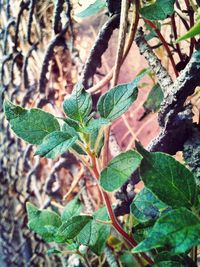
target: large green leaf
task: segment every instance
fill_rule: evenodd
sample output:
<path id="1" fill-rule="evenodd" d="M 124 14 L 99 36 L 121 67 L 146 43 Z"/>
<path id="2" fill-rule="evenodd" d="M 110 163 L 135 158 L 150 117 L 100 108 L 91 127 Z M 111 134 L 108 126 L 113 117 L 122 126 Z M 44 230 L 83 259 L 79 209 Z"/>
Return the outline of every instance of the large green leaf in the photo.
<path id="1" fill-rule="evenodd" d="M 43 156 L 47 158 L 54 158 L 62 154 L 68 150 L 76 141 L 77 140 L 77 136 L 72 137 L 67 133 L 59 131 L 56 131 L 49 134 L 44 138 L 42 143 L 39 146 L 36 152 L 35 151 L 35 155 L 38 155 Z"/>
<path id="2" fill-rule="evenodd" d="M 187 252 L 190 249 L 200 243 L 200 222 L 199 218 L 187 209 L 185 208 L 181 208 L 170 211 L 158 219 L 148 237 L 133 249 L 133 252 L 139 252 L 148 251 L 155 248 L 158 248 L 167 246 L 168 250 L 169 251 L 174 254 L 179 254 Z"/>
<path id="3" fill-rule="evenodd" d="M 197 35 L 200 35 L 200 18 L 195 24 L 193 27 L 191 27 L 189 31 L 182 36 L 177 39 L 177 42 L 179 42 L 183 40 L 185 40 L 189 38 L 191 38 Z"/>
<path id="4" fill-rule="evenodd" d="M 62 213 L 61 218 L 63 222 L 67 221 L 74 216 L 75 216 L 79 215 L 83 208 L 83 206 L 80 201 L 78 196 L 76 197 L 68 203 L 67 204 L 64 208 L 63 212 Z"/>
<path id="5" fill-rule="evenodd" d="M 163 0 L 157 0 L 154 4 L 150 5 L 147 6 L 140 9 L 140 12 L 143 17 L 149 20 L 163 20 L 167 18 L 169 16 L 173 14 L 174 10 L 174 8 L 175 0 L 167 0 L 169 1 Z"/>
<path id="6" fill-rule="evenodd" d="M 162 212 L 168 208 L 168 206 L 159 200 L 148 188 L 144 187 L 136 196 L 133 201 L 130 208 L 131 208 L 131 213 L 141 222 L 146 222 L 150 220 L 154 220 L 159 217 Z"/>
<path id="7" fill-rule="evenodd" d="M 85 118 L 88 116 L 91 111 L 92 107 L 92 99 L 90 94 L 85 91 L 81 83 L 78 83 L 75 87 L 71 95 L 67 98 L 65 100 L 63 103 L 63 108 L 65 113 L 70 119 L 83 123 Z"/>
<path id="8" fill-rule="evenodd" d="M 54 212 L 46 210 L 40 210 L 35 206 L 32 204 L 28 202 L 26 205 L 26 207 L 28 215 L 28 227 L 32 230 L 38 234 L 44 239 L 49 242 L 54 241 L 55 234 L 57 230 L 61 225 L 61 219 L 59 215 Z"/>
<path id="9" fill-rule="evenodd" d="M 129 151 L 122 153 L 111 160 L 105 169 L 101 172 L 100 177 L 100 184 L 103 188 L 105 190 L 111 192 L 117 189 L 123 185 L 128 179 L 130 176 L 139 166 L 142 158 L 140 154 L 139 155 L 136 151 L 130 150 Z"/>
<path id="10" fill-rule="evenodd" d="M 73 217 L 66 221 L 62 223 L 62 224 L 57 231 L 55 240 L 56 242 L 61 243 L 66 242 L 66 240 L 75 238 L 80 232 L 86 224 L 90 222 L 92 219 L 92 217 L 90 216 L 73 216 Z"/>
<path id="11" fill-rule="evenodd" d="M 182 164 L 176 160 L 171 156 L 163 153 L 157 152 L 151 153 L 147 151 L 138 144 L 136 146 L 138 151 L 143 157 L 142 162 L 140 168 L 140 174 L 143 181 L 146 187 L 150 189 L 159 199 L 168 205 L 175 208 L 184 206 L 190 208 L 196 204 L 197 199 L 196 186 L 193 174 Z"/>
<path id="12" fill-rule="evenodd" d="M 97 108 L 102 118 L 107 118 L 105 119 L 113 120 L 117 118 L 127 111 L 133 102 L 136 100 L 138 93 L 137 85 L 140 80 L 146 75 L 146 72 L 144 72 L 133 80 L 133 81 L 127 84 L 122 84 L 115 87 L 109 90 L 108 92 L 101 96 L 97 104 Z"/>
<path id="13" fill-rule="evenodd" d="M 34 144 L 40 144 L 45 136 L 54 131 L 56 131 L 60 130 L 60 127 L 58 122 L 56 118 L 51 114 L 43 111 L 39 109 L 30 109 L 28 110 L 20 107 L 13 104 L 9 101 L 4 101 L 4 111 L 7 118 L 13 131 L 14 131 L 16 135 L 29 143 Z"/>
<path id="14" fill-rule="evenodd" d="M 81 18 L 90 16 L 95 14 L 101 10 L 102 8 L 106 7 L 106 0 L 97 0 L 93 1 L 89 1 L 89 5 L 87 5 L 81 12 L 74 14 L 77 16 L 75 17 L 79 17 Z"/>

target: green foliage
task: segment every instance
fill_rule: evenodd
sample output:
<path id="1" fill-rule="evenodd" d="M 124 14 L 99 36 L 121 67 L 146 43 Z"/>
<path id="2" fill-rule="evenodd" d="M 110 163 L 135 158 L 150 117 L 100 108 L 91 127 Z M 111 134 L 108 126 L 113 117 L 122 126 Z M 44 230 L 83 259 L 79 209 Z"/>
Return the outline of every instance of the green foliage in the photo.
<path id="1" fill-rule="evenodd" d="M 190 208 L 197 203 L 197 191 L 195 182 L 193 174 L 183 165 L 177 161 L 171 156 L 160 152 L 150 153 L 145 150 L 138 143 L 137 148 L 138 152 L 143 156 L 142 162 L 140 168 L 140 175 L 146 187 L 150 189 L 159 199 L 168 205 L 174 208 L 179 207 L 186 207 Z"/>
<path id="2" fill-rule="evenodd" d="M 129 151 L 122 153 L 111 160 L 106 168 L 101 172 L 100 177 L 100 184 L 104 190 L 111 192 L 117 189 L 125 183 L 133 172 L 139 167 L 142 157 L 135 151 L 129 150 Z"/>
<path id="3" fill-rule="evenodd" d="M 71 95 L 64 101 L 63 106 L 64 111 L 68 118 L 69 118 L 76 121 L 81 123 L 82 125 L 85 121 L 86 117 L 90 114 L 92 107 L 92 99 L 89 93 L 86 92 L 83 87 L 81 83 L 78 83 L 75 87 Z"/>
<path id="4" fill-rule="evenodd" d="M 159 218 L 152 229 L 148 237 L 137 246 L 135 247 L 133 251 L 138 253 L 139 252 L 148 251 L 155 248 L 161 248 L 167 247 L 172 254 L 176 254 L 185 253 L 194 246 L 198 245 L 200 242 L 200 222 L 199 218 L 190 211 L 185 208 L 180 208 L 171 211 Z"/>
<path id="5" fill-rule="evenodd" d="M 65 206 L 61 216 L 62 222 L 68 221 L 68 220 L 74 216 L 78 216 L 82 210 L 83 208 L 83 206 L 80 200 L 79 199 L 78 195 L 77 197 L 76 197 L 72 200 Z"/>
<path id="6" fill-rule="evenodd" d="M 120 261 L 123 267 L 138 267 L 140 266 L 138 262 L 136 261 L 134 257 L 129 251 L 125 251 L 120 257 Z"/>
<path id="7" fill-rule="evenodd" d="M 84 226 L 92 220 L 92 217 L 90 216 L 74 216 L 62 223 L 57 232 L 56 231 L 55 241 L 59 243 L 62 243 L 69 239 L 69 240 L 75 238 L 80 232 Z"/>
<path id="8" fill-rule="evenodd" d="M 146 111 L 149 112 L 149 111 L 154 112 L 158 111 L 160 108 L 160 106 L 163 100 L 163 93 L 159 85 L 160 84 L 156 84 L 151 90 L 146 101 L 145 102 L 143 106 Z"/>
<path id="9" fill-rule="evenodd" d="M 82 18 L 90 16 L 95 14 L 105 7 L 106 7 L 106 0 L 95 0 L 94 2 L 89 4 L 85 9 L 78 13 L 76 13 L 76 17 L 78 17 Z"/>
<path id="10" fill-rule="evenodd" d="M 150 220 L 154 220 L 158 218 L 167 208 L 168 210 L 168 206 L 159 200 L 148 188 L 144 187 L 136 196 L 134 199 L 134 200 L 131 205 L 131 209 L 130 210 L 131 212 L 139 222 L 147 222 Z"/>
<path id="11" fill-rule="evenodd" d="M 61 219 L 59 215 L 54 212 L 46 210 L 40 210 L 32 204 L 28 202 L 26 205 L 28 216 L 28 227 L 32 230 L 38 234 L 44 239 L 49 242 L 53 241 L 57 230 L 61 225 Z"/>
<path id="12" fill-rule="evenodd" d="M 145 18 L 149 20 L 163 20 L 167 18 L 169 16 L 173 14 L 174 10 L 174 8 L 175 0 L 167 0 L 169 1 L 163 0 L 156 0 L 154 4 L 149 5 L 140 9 L 140 14 Z"/>
<path id="13" fill-rule="evenodd" d="M 125 112 L 128 110 L 132 103 L 136 100 L 138 93 L 137 85 L 140 80 L 146 75 L 146 71 L 144 73 L 135 78 L 133 81 L 127 84 L 122 84 L 115 87 L 109 90 L 108 92 L 101 96 L 97 104 L 97 108 L 102 118 L 105 118 L 110 120 L 114 120 L 119 117 Z"/>
<path id="14" fill-rule="evenodd" d="M 17 136 L 31 144 L 40 144 L 45 136 L 46 136 L 54 131 L 59 131 L 60 129 L 59 123 L 55 117 L 49 113 L 43 111 L 39 109 L 32 109 L 28 110 L 15 105 L 9 101 L 5 100 L 7 101 L 4 101 L 4 112 L 9 122 L 12 129 L 15 133 Z"/>
<path id="15" fill-rule="evenodd" d="M 58 131 L 54 131 L 45 137 L 42 142 L 39 146 L 35 154 L 36 155 L 44 156 L 47 158 L 54 158 L 62 154 L 71 147 L 76 142 L 77 138 L 77 136 L 72 137 L 68 134 L 64 132 Z"/>
<path id="16" fill-rule="evenodd" d="M 91 247 L 91 249 L 95 254 L 100 255 L 103 251 L 105 247 L 106 241 L 108 239 L 110 232 L 110 228 L 111 228 L 109 224 L 103 224 L 95 221 L 92 223 L 95 223 L 97 231 L 97 237 L 96 241 Z M 109 218 L 107 211 L 105 207 L 104 207 L 100 209 L 93 214 L 95 220 L 107 221 Z"/>

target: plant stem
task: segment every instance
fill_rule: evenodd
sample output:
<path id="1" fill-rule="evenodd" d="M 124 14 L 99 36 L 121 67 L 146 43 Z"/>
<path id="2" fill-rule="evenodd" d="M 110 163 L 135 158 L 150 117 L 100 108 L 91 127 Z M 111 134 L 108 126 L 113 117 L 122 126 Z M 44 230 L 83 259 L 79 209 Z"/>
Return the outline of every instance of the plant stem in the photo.
<path id="1" fill-rule="evenodd" d="M 81 256 L 84 260 L 87 267 L 91 267 L 91 266 L 85 254 L 84 256 L 79 250 L 77 250 L 77 254 Z"/>
<path id="2" fill-rule="evenodd" d="M 117 220 L 114 213 L 112 209 L 112 207 L 108 194 L 100 188 L 102 195 L 108 211 L 108 213 L 112 222 L 113 227 L 121 234 L 131 247 L 135 247 L 137 244 L 137 243 L 132 237 L 132 236 L 127 233 L 126 233 Z M 97 169 L 96 160 L 96 159 L 88 150 L 88 155 L 89 153 L 91 158 L 93 171 L 96 179 L 99 180 L 99 173 Z M 153 262 L 145 253 L 141 253 L 142 256 L 148 263 L 153 264 Z"/>
<path id="3" fill-rule="evenodd" d="M 178 37 L 176 23 L 175 19 L 175 15 L 174 14 L 171 16 L 172 29 L 173 29 L 174 37 L 175 41 Z M 184 59 L 182 53 L 181 54 L 180 44 L 178 43 L 176 43 L 176 46 L 177 52 L 181 61 Z"/>
<path id="4" fill-rule="evenodd" d="M 178 76 L 178 71 L 176 69 L 176 65 L 173 57 L 170 50 L 168 45 L 165 39 L 158 28 L 156 26 L 153 22 L 148 20 L 144 19 L 145 23 L 146 23 L 153 29 L 154 29 L 163 45 L 165 49 L 166 50 L 172 65 L 174 72 L 176 76 L 177 78 Z"/>

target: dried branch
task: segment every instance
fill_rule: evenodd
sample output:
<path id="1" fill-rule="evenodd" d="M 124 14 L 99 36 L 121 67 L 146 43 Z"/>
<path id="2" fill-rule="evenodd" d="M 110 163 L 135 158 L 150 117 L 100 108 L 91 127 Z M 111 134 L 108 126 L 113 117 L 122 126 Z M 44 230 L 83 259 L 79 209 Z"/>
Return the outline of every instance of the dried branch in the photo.
<path id="1" fill-rule="evenodd" d="M 97 68 L 102 66 L 101 65 L 101 57 L 108 47 L 108 43 L 114 30 L 114 29 L 118 28 L 119 24 L 120 16 L 119 14 L 115 14 L 104 24 L 99 33 L 96 39 L 95 43 L 85 64 L 84 67 L 82 74 L 82 80 L 83 84 L 86 89 L 88 88 L 88 81 L 95 73 Z"/>

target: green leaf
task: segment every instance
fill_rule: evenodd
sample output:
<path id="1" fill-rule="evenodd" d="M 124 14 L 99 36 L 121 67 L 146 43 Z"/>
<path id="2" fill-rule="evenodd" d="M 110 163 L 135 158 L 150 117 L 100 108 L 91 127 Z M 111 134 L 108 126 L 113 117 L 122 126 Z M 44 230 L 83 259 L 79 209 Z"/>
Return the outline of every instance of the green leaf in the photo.
<path id="1" fill-rule="evenodd" d="M 95 245 L 96 242 L 98 238 L 98 230 L 95 221 L 91 220 L 88 224 L 86 224 L 80 232 L 77 237 L 77 239 L 79 243 L 87 246 L 91 246 Z"/>
<path id="2" fill-rule="evenodd" d="M 81 129 L 78 123 L 75 121 L 68 118 L 65 118 L 63 119 L 65 123 L 66 124 L 70 127 L 74 129 L 76 132 L 80 132 L 80 128 Z M 63 124 L 63 130 L 65 128 Z"/>
<path id="3" fill-rule="evenodd" d="M 170 211 L 158 219 L 148 237 L 133 249 L 133 252 L 139 252 L 148 251 L 152 249 L 167 246 L 169 252 L 175 254 L 179 254 L 184 253 L 200 243 L 200 222 L 199 218 L 187 209 L 185 208 L 181 208 Z"/>
<path id="4" fill-rule="evenodd" d="M 31 144 L 40 144 L 45 136 L 54 131 L 60 130 L 60 127 L 58 122 L 56 118 L 52 115 L 39 109 L 31 109 L 27 110 L 13 104 L 9 101 L 4 101 L 4 111 L 7 118 L 13 131 L 14 131 L 17 136 Z"/>
<path id="5" fill-rule="evenodd" d="M 190 28 L 190 29 L 187 33 L 182 36 L 178 38 L 176 42 L 181 42 L 179 41 L 185 40 L 189 38 L 191 38 L 197 35 L 200 35 L 200 18 L 195 24 L 194 26 Z"/>
<path id="6" fill-rule="evenodd" d="M 135 224 L 132 230 L 133 234 L 133 235 L 137 243 L 141 242 L 142 241 L 149 236 L 150 231 L 151 233 L 152 228 L 155 223 L 155 221 L 151 220 L 148 221 L 144 223 L 140 223 L 136 225 Z"/>
<path id="7" fill-rule="evenodd" d="M 48 242 L 50 242 L 54 241 L 55 233 L 56 233 L 58 228 L 61 224 L 61 220 L 60 216 L 56 213 L 51 211 L 45 210 L 40 210 L 35 206 L 29 202 L 26 205 L 26 207 L 28 215 L 28 227 L 32 230 L 38 234 L 45 240 Z"/>
<path id="8" fill-rule="evenodd" d="M 62 251 L 59 250 L 54 247 L 49 249 L 48 249 L 47 253 L 48 255 L 57 254 L 62 254 Z"/>
<path id="9" fill-rule="evenodd" d="M 175 0 L 167 0 L 169 1 L 163 0 L 157 0 L 154 4 L 144 7 L 140 9 L 140 14 L 145 18 L 149 20 L 163 20 L 167 18 L 167 17 L 172 15 L 174 11 L 174 8 Z"/>
<path id="10" fill-rule="evenodd" d="M 163 94 L 163 93 L 159 84 L 156 84 L 151 90 L 146 101 L 145 102 L 143 106 L 146 111 L 156 112 L 157 111 L 160 109 L 160 106 L 163 100 L 164 95 Z"/>
<path id="11" fill-rule="evenodd" d="M 134 257 L 129 251 L 125 251 L 120 257 L 121 266 L 126 267 L 138 267 L 140 266 L 138 262 L 136 261 Z"/>
<path id="12" fill-rule="evenodd" d="M 142 222 L 146 222 L 150 220 L 154 220 L 160 216 L 162 212 L 168 208 L 168 206 L 159 200 L 148 188 L 144 187 L 136 196 L 133 201 L 130 208 L 131 209 L 131 213 L 135 216 L 138 221 Z"/>
<path id="13" fill-rule="evenodd" d="M 75 216 L 79 215 L 83 208 L 83 206 L 80 200 L 79 199 L 78 195 L 77 197 L 76 197 L 68 203 L 67 204 L 64 208 L 63 212 L 62 213 L 61 218 L 63 222 L 67 221 L 74 216 Z"/>
<path id="14" fill-rule="evenodd" d="M 70 119 L 83 123 L 85 118 L 90 114 L 92 107 L 92 99 L 90 94 L 85 91 L 81 83 L 78 83 L 72 93 L 68 98 L 66 98 L 63 104 L 63 108 L 65 113 Z"/>
<path id="15" fill-rule="evenodd" d="M 110 232 L 111 226 L 108 224 L 102 224 L 96 221 L 97 219 L 100 220 L 105 221 L 109 220 L 109 215 L 108 215 L 106 207 L 104 207 L 100 209 L 93 214 L 94 218 L 93 223 L 97 224 L 96 225 L 97 233 L 97 238 L 95 244 L 93 244 L 90 248 L 95 254 L 100 255 L 102 254 L 105 247 L 106 243 L 106 242 L 110 234 Z"/>
<path id="16" fill-rule="evenodd" d="M 74 15 L 77 17 L 83 18 L 86 17 L 90 16 L 95 14 L 105 7 L 106 7 L 106 0 L 94 0 L 96 1 L 92 1 L 92 4 L 90 0 L 88 5 L 80 12 Z"/>
<path id="17" fill-rule="evenodd" d="M 168 205 L 174 208 L 184 206 L 190 208 L 197 203 L 197 191 L 195 182 L 193 174 L 183 165 L 177 161 L 171 156 L 163 153 L 157 152 L 151 153 L 147 151 L 138 144 L 136 144 L 137 149 L 139 153 L 143 156 L 142 162 L 140 168 L 140 175 L 146 187 L 150 189 L 159 199 Z"/>
<path id="18" fill-rule="evenodd" d="M 97 119 L 94 119 L 90 120 L 86 127 L 81 130 L 85 133 L 89 133 L 88 134 L 92 133 L 97 130 L 99 130 L 99 128 L 103 126 L 111 124 L 109 123 L 111 122 L 107 119 L 101 118 Z"/>
<path id="19" fill-rule="evenodd" d="M 153 267 L 185 267 L 184 260 L 182 256 L 174 255 L 176 256 L 171 255 L 171 253 L 167 252 L 164 251 L 156 255 L 154 259 L 155 265 L 154 263 Z"/>
<path id="20" fill-rule="evenodd" d="M 66 240 L 75 238 L 80 232 L 86 224 L 90 222 L 92 219 L 92 217 L 90 216 L 73 216 L 73 217 L 66 221 L 62 223 L 57 232 L 56 235 L 55 241 L 59 243 L 67 242 L 66 241 Z"/>
<path id="21" fill-rule="evenodd" d="M 103 119 L 104 118 L 111 120 L 114 120 L 119 117 L 128 110 L 132 103 L 136 100 L 138 93 L 137 85 L 140 80 L 146 75 L 146 72 L 144 72 L 133 80 L 133 81 L 127 84 L 122 84 L 115 87 L 111 89 L 106 93 L 100 97 L 98 102 L 97 105 L 97 109 Z"/>
<path id="22" fill-rule="evenodd" d="M 59 131 L 56 131 L 51 133 L 44 138 L 42 143 L 39 146 L 36 152 L 35 151 L 35 155 L 45 156 L 47 158 L 54 158 L 62 154 L 68 150 L 76 141 L 78 136 L 70 137 L 67 133 Z"/>
<path id="23" fill-rule="evenodd" d="M 100 177 L 100 184 L 103 188 L 105 190 L 111 192 L 117 189 L 123 185 L 128 179 L 131 175 L 139 166 L 142 158 L 140 154 L 139 155 L 136 151 L 130 150 L 129 151 L 122 153 L 111 160 L 105 169 L 101 172 Z"/>
<path id="24" fill-rule="evenodd" d="M 79 136 L 79 135 L 76 130 L 74 126 L 73 128 L 73 123 L 72 125 L 70 121 L 70 125 L 71 125 L 70 127 L 68 123 L 66 123 L 66 119 L 65 122 L 62 127 L 62 131 L 68 134 L 69 136 L 69 138 L 73 138 L 75 136 L 80 139 Z M 87 155 L 87 154 L 78 144 L 74 144 L 70 147 L 74 150 L 79 154 L 82 155 Z"/>

